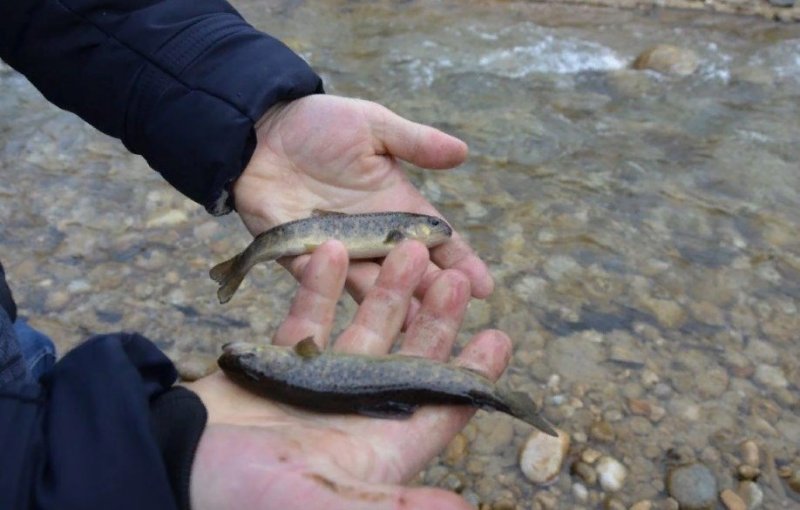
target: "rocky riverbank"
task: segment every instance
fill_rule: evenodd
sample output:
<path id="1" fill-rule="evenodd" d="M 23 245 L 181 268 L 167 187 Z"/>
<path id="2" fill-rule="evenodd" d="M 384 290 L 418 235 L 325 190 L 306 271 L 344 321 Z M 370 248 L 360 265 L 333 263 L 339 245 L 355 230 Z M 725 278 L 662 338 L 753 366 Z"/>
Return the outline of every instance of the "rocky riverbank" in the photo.
<path id="1" fill-rule="evenodd" d="M 596 6 L 603 6 L 628 9 L 656 9 L 663 8 L 700 10 L 708 12 L 714 12 L 753 16 L 759 16 L 778 21 L 793 22 L 800 21 L 800 3 L 796 0 L 560 0 L 555 3 L 566 3 Z"/>

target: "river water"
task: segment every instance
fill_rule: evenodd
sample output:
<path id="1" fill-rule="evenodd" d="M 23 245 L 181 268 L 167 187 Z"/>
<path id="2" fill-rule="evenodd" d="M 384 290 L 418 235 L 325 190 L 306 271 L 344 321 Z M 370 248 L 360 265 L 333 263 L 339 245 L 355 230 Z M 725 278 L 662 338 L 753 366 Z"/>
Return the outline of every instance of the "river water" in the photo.
<path id="1" fill-rule="evenodd" d="M 718 489 L 737 488 L 742 441 L 753 440 L 759 447 L 762 471 L 755 484 L 766 508 L 798 508 L 800 501 L 781 475 L 800 468 L 800 130 L 800 27 L 752 19 L 676 12 L 630 12 L 499 1 L 319 2 L 233 2 L 253 24 L 290 44 L 322 74 L 328 92 L 375 100 L 416 121 L 433 124 L 469 142 L 470 160 L 456 171 L 436 174 L 409 169 L 413 179 L 490 265 L 498 286 L 490 300 L 471 304 L 464 335 L 492 326 L 506 330 L 515 342 L 515 354 L 505 382 L 535 395 L 548 417 L 573 438 L 560 478 L 550 486 L 535 486 L 521 474 L 517 456 L 531 430 L 505 417 L 479 413 L 455 443 L 417 481 L 456 489 L 474 503 L 499 508 L 624 508 L 644 499 L 667 509 L 666 474 L 674 460 L 701 463 L 713 473 Z M 183 365 L 201 372 L 225 341 L 267 337 L 287 309 L 294 282 L 279 270 L 257 270 L 231 306 L 220 307 L 206 269 L 249 242 L 236 217 L 214 219 L 173 191 L 137 157 L 75 117 L 51 107 L 22 77 L 2 66 L 0 105 L 0 250 L 23 314 L 58 340 L 62 352 L 92 333 L 122 329 L 143 331 Z M 682 77 L 628 69 L 637 54 L 659 42 L 691 49 L 700 59 L 696 73 Z M 628 469 L 618 492 L 569 471 L 588 448 L 616 459 Z M 342 302 L 342 322 L 354 305 Z"/>

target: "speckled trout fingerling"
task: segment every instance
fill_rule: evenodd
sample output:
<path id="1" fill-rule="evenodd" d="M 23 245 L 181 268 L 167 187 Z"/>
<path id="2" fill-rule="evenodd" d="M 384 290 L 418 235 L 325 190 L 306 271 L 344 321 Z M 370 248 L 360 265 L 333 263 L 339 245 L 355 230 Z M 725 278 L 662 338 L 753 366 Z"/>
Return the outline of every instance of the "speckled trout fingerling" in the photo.
<path id="1" fill-rule="evenodd" d="M 403 239 L 416 239 L 430 248 L 446 241 L 452 236 L 452 229 L 443 219 L 426 215 L 401 212 L 388 212 L 350 215 L 339 213 L 323 212 L 309 218 L 294 221 L 276 226 L 258 235 L 246 249 L 232 258 L 213 267 L 210 271 L 210 277 L 220 285 L 217 294 L 221 304 L 230 300 L 251 268 L 256 264 L 288 256 L 294 256 L 309 253 L 326 241 L 336 239 L 344 244 L 351 259 L 383 257 Z"/>
<path id="2" fill-rule="evenodd" d="M 369 356 L 320 351 L 312 339 L 307 337 L 292 348 L 236 342 L 226 345 L 217 363 L 229 378 L 252 391 L 272 399 L 321 412 L 356 413 L 370 416 L 395 418 L 408 416 L 420 406 L 428 404 L 465 405 L 503 412 L 522 420 L 553 436 L 557 435 L 552 426 L 540 415 L 536 405 L 527 394 L 509 391 L 496 385 L 487 378 L 473 371 L 426 358 L 396 355 Z"/>

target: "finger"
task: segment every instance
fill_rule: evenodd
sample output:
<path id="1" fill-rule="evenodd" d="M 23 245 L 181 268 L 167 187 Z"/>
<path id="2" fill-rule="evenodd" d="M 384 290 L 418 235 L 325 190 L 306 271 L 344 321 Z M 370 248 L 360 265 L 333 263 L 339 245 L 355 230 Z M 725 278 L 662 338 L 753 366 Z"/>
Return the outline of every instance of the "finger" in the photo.
<path id="1" fill-rule="evenodd" d="M 433 169 L 445 169 L 454 167 L 462 163 L 466 158 L 468 150 L 466 143 L 435 128 L 410 121 L 396 114 L 390 110 L 374 103 L 367 103 L 367 117 L 376 141 L 376 153 L 381 154 L 387 154 L 407 161 L 419 167 Z"/>
<path id="2" fill-rule="evenodd" d="M 449 356 L 463 319 L 470 296 L 469 280 L 461 273 L 452 269 L 439 272 L 422 301 L 420 310 L 408 328 L 400 352 L 407 355 L 428 357 L 440 360 L 446 360 Z"/>
<path id="3" fill-rule="evenodd" d="M 475 412 L 474 408 L 462 406 L 425 406 L 417 411 L 411 418 L 395 428 L 380 429 L 380 424 L 376 424 L 376 434 L 382 437 L 375 439 L 384 445 L 404 445 L 412 441 L 415 448 L 386 448 L 385 454 L 395 458 L 397 465 L 405 469 L 408 476 L 412 476 L 426 465 L 430 459 L 439 453 L 465 425 Z M 493 380 L 497 379 L 505 369 L 510 358 L 511 342 L 506 334 L 498 330 L 487 330 L 476 334 L 454 361 L 457 365 L 476 370 Z"/>
<path id="4" fill-rule="evenodd" d="M 350 261 L 345 286 L 350 296 L 358 303 L 362 302 L 369 289 L 373 287 L 380 271 L 381 265 L 374 262 L 356 261 Z M 310 257 L 307 254 L 280 262 L 298 279 L 303 273 L 305 267 Z M 420 307 L 420 300 L 416 297 L 412 297 L 410 302 L 402 330 L 405 330 L 409 326 Z M 438 273 L 439 269 L 434 265 L 429 263 L 429 267 L 435 269 Z"/>
<path id="5" fill-rule="evenodd" d="M 328 343 L 338 300 L 342 292 L 348 265 L 347 251 L 340 241 L 328 241 L 318 247 L 308 259 L 304 269 L 299 288 L 294 297 L 287 317 L 283 320 L 273 338 L 273 343 L 277 345 L 292 345 L 304 338 L 311 336 L 322 348 Z"/>
<path id="6" fill-rule="evenodd" d="M 452 237 L 448 242 L 431 249 L 431 260 L 443 269 L 456 269 L 466 274 L 471 283 L 473 296 L 481 300 L 492 294 L 494 287 L 494 282 L 485 263 L 480 259 L 458 233 L 454 232 Z"/>
<path id="7" fill-rule="evenodd" d="M 396 336 L 400 331 L 405 319 L 413 293 L 428 265 L 428 250 L 424 245 L 416 241 L 405 241 L 392 250 L 386 257 L 373 287 L 368 290 L 351 323 L 336 340 L 335 349 L 344 352 L 371 354 L 383 354 L 389 351 Z"/>

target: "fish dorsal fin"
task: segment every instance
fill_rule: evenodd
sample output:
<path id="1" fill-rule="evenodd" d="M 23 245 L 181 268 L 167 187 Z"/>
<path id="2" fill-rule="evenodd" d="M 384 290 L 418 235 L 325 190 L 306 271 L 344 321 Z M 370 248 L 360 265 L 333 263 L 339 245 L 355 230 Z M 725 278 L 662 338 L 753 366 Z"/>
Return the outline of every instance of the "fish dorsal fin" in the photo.
<path id="1" fill-rule="evenodd" d="M 395 229 L 390 231 L 384 241 L 384 244 L 392 244 L 397 243 L 403 240 L 406 236 L 399 230 Z"/>
<path id="2" fill-rule="evenodd" d="M 316 208 L 312 210 L 312 217 L 333 216 L 347 216 L 347 213 L 322 209 Z"/>
<path id="3" fill-rule="evenodd" d="M 302 358 L 308 359 L 313 358 L 317 356 L 321 353 L 320 349 L 316 343 L 314 342 L 313 337 L 306 337 L 299 342 L 294 346 L 294 350 L 296 354 Z"/>

